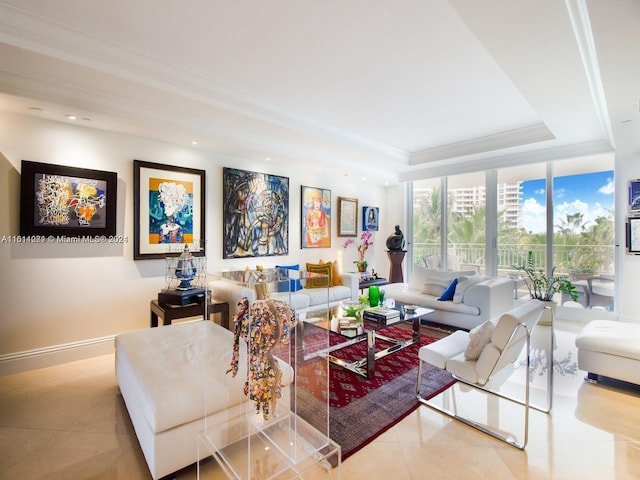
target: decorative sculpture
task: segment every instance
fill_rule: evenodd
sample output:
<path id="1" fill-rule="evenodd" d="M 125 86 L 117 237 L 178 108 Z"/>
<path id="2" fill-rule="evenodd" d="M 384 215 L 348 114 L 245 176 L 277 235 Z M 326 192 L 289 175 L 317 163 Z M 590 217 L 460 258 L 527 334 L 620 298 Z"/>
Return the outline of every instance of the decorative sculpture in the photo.
<path id="1" fill-rule="evenodd" d="M 396 225 L 394 234 L 391 235 L 387 238 L 386 243 L 388 250 L 393 251 L 403 251 L 405 244 L 404 235 L 400 229 L 399 225 Z"/>
<path id="2" fill-rule="evenodd" d="M 247 378 L 244 388 L 244 392 L 256 405 L 256 413 L 262 413 L 264 419 L 268 420 L 270 412 L 275 412 L 276 400 L 282 396 L 281 387 L 281 380 L 282 374 L 277 360 L 273 355 L 274 350 L 283 345 L 288 344 L 290 329 L 295 319 L 295 311 L 286 303 L 279 300 L 257 300 L 250 306 L 247 298 L 243 297 L 238 304 L 238 311 L 234 318 L 234 340 L 232 360 L 227 372 L 235 377 L 238 371 L 239 351 L 239 340 L 241 336 L 248 344 L 248 361 Z"/>

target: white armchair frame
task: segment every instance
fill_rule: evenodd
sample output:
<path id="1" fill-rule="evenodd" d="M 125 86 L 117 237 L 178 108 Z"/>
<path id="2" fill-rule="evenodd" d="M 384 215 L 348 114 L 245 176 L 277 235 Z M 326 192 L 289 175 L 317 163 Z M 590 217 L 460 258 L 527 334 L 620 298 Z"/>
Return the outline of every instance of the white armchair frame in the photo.
<path id="1" fill-rule="evenodd" d="M 496 323 L 489 344 L 485 346 L 478 360 L 464 360 L 464 352 L 470 336 L 475 329 L 470 332 L 459 331 L 434 343 L 421 347 L 419 354 L 419 362 L 416 394 L 418 401 L 431 408 L 468 425 L 521 450 L 525 448 L 528 442 L 529 408 L 549 414 L 552 406 L 553 380 L 553 334 L 552 327 L 548 327 L 551 334 L 550 350 L 547 356 L 547 372 L 546 405 L 542 407 L 534 405 L 530 402 L 530 357 L 531 333 L 544 313 L 553 315 L 552 310 L 539 301 L 533 300 L 511 310 L 500 316 Z M 524 439 L 520 442 L 514 438 L 492 429 L 471 419 L 462 416 L 422 397 L 420 393 L 422 374 L 422 364 L 429 358 L 435 363 L 441 363 L 437 367 L 443 368 L 450 372 L 455 380 L 471 387 L 520 405 L 524 406 Z M 487 385 L 501 370 L 519 357 L 524 346 L 526 355 L 524 400 L 492 389 Z M 469 376 L 476 376 L 473 380 L 463 377 L 461 372 L 474 372 Z M 438 345 L 441 341 L 449 344 Z M 456 388 L 454 383 L 449 389 Z M 465 344 L 464 335 L 468 337 Z M 451 338 L 455 334 L 458 338 Z"/>

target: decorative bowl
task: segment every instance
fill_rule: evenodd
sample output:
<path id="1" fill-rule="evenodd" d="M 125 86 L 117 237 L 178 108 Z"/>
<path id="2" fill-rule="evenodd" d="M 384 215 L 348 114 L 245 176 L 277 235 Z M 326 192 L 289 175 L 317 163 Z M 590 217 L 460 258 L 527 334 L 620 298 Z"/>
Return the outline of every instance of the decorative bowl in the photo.
<path id="1" fill-rule="evenodd" d="M 415 313 L 418 307 L 415 305 L 405 305 L 404 308 L 405 312 L 411 314 Z"/>
<path id="2" fill-rule="evenodd" d="M 341 303 L 341 306 L 344 313 L 344 316 L 349 317 L 356 317 L 358 313 L 362 311 L 364 307 L 363 303 L 357 302 L 352 302 L 346 301 Z"/>

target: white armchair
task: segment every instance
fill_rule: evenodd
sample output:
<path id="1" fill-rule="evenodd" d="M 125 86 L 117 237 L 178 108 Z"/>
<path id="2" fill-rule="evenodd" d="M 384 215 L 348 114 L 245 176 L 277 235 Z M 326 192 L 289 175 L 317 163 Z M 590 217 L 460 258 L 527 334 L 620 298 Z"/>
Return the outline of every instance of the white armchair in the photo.
<path id="1" fill-rule="evenodd" d="M 469 425 L 520 449 L 524 449 L 528 439 L 528 420 L 530 407 L 548 413 L 551 408 L 552 384 L 552 355 L 547 356 L 548 364 L 547 404 L 543 409 L 532 405 L 529 400 L 530 379 L 529 368 L 530 334 L 546 308 L 539 300 L 531 300 L 503 314 L 495 321 L 490 320 L 468 332 L 460 330 L 442 339 L 420 348 L 417 386 L 416 390 L 417 398 L 421 403 Z M 524 439 L 521 443 L 514 438 L 480 424 L 447 409 L 422 397 L 420 391 L 423 361 L 429 363 L 439 368 L 447 370 L 456 380 L 474 388 L 480 389 L 524 406 Z M 489 388 L 489 381 L 518 358 L 523 348 L 526 348 L 526 376 L 524 400 L 511 397 Z"/>

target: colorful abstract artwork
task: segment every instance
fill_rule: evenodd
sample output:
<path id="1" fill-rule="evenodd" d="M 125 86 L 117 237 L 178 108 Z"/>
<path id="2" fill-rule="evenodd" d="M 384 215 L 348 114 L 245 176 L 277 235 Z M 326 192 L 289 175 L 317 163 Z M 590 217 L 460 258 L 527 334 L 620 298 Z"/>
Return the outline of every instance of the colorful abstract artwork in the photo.
<path id="1" fill-rule="evenodd" d="M 331 191 L 327 189 L 305 186 L 301 186 L 302 217 L 301 248 L 331 247 Z"/>
<path id="2" fill-rule="evenodd" d="M 159 164 L 134 160 L 134 259 L 144 259 L 163 258 L 170 254 L 181 252 L 186 247 L 194 256 L 203 256 L 205 251 L 205 171 Z"/>
<path id="3" fill-rule="evenodd" d="M 37 205 L 34 221 L 41 225 L 52 226 L 74 225 L 79 226 L 105 226 L 106 222 L 104 211 L 106 204 L 106 182 L 93 179 L 79 178 L 72 178 L 64 176 L 40 173 L 35 175 L 35 186 Z"/>
<path id="4" fill-rule="evenodd" d="M 94 235 L 115 235 L 115 216 L 117 189 L 117 173 L 107 172 L 35 162 L 22 161 L 21 196 L 21 234 L 26 235 L 52 235 L 71 236 Z"/>
<path id="5" fill-rule="evenodd" d="M 184 243 L 189 244 L 193 243 L 193 195 L 194 187 L 193 182 L 181 182 L 167 179 L 150 177 L 148 186 L 149 196 L 148 244 L 160 243 Z"/>
<path id="6" fill-rule="evenodd" d="M 289 204 L 289 179 L 285 177 L 231 168 L 223 168 L 223 258 L 231 258 L 288 255 Z"/>

